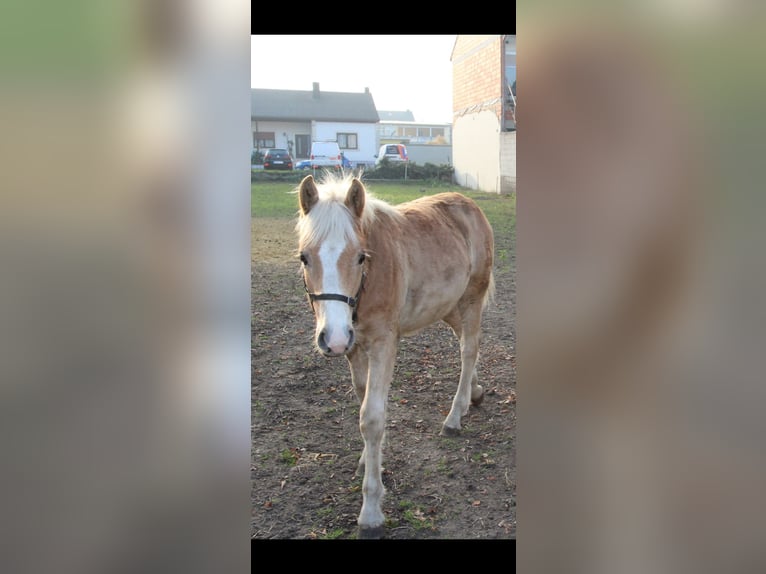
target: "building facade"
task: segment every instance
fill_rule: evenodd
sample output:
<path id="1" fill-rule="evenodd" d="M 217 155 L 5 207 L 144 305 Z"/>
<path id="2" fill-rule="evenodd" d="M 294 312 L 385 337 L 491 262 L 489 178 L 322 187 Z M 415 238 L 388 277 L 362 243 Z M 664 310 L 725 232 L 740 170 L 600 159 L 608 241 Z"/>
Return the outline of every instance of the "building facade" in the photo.
<path id="1" fill-rule="evenodd" d="M 452 136 L 453 160 L 456 183 L 471 189 L 499 193 L 508 193 L 516 191 L 516 128 L 515 124 L 516 80 L 516 35 L 457 35 L 451 58 L 453 73 L 453 113 Z"/>
<path id="2" fill-rule="evenodd" d="M 253 151 L 260 151 L 274 147 L 288 149 L 295 160 L 308 159 L 313 141 L 337 141 L 342 152 L 354 164 L 374 164 L 377 151 L 377 126 L 379 119 L 372 95 L 366 87 L 364 93 L 322 92 L 315 82 L 311 91 L 260 89 L 251 89 L 251 128 L 253 136 Z"/>
<path id="3" fill-rule="evenodd" d="M 432 163 L 438 165 L 447 164 L 452 166 L 452 124 L 438 123 L 424 123 L 411 120 L 381 120 L 378 126 L 378 136 L 379 144 L 403 143 L 407 146 L 410 162 L 419 164 Z M 391 112 L 379 112 L 381 118 L 391 114 Z"/>

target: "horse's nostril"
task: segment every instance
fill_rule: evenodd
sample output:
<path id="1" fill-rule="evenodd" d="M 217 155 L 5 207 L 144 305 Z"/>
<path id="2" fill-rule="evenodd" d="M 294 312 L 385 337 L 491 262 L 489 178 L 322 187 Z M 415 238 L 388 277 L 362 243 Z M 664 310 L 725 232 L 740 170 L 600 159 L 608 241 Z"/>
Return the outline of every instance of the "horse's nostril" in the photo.
<path id="1" fill-rule="evenodd" d="M 317 344 L 320 349 L 320 350 L 325 351 L 329 350 L 329 348 L 326 341 L 325 331 L 323 329 L 319 334 L 317 338 Z"/>
<path id="2" fill-rule="evenodd" d="M 353 329 L 349 329 L 349 339 L 347 347 L 347 349 L 349 349 L 353 346 L 355 338 L 355 334 Z"/>

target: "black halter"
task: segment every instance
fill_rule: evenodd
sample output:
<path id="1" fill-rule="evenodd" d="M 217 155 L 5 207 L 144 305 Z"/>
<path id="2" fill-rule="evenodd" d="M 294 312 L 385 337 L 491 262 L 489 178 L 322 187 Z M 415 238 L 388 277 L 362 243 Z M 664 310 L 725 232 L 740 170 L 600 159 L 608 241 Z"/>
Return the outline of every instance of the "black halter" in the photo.
<path id="1" fill-rule="evenodd" d="M 360 295 L 363 289 L 366 277 L 366 271 L 363 271 L 358 291 L 354 297 L 331 293 L 322 293 L 318 294 L 309 292 L 305 280 L 305 275 L 303 275 L 304 288 L 309 297 L 312 309 L 315 313 L 313 301 L 317 300 L 334 300 L 346 303 L 352 308 L 352 323 L 357 323 L 357 307 Z"/>

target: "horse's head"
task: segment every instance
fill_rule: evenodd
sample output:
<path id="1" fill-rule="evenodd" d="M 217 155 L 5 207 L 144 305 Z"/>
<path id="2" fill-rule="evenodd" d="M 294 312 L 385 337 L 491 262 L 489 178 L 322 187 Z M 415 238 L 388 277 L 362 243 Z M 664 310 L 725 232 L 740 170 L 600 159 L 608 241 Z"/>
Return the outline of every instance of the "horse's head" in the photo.
<path id="1" fill-rule="evenodd" d="M 357 300 L 361 292 L 364 279 L 366 254 L 361 222 L 365 204 L 365 188 L 357 178 L 347 178 L 323 183 L 318 190 L 314 177 L 310 175 L 303 179 L 298 189 L 300 212 L 297 228 L 299 235 L 299 252 L 306 289 L 316 317 L 315 341 L 320 351 L 327 356 L 339 356 L 348 353 L 354 345 L 354 323 Z"/>

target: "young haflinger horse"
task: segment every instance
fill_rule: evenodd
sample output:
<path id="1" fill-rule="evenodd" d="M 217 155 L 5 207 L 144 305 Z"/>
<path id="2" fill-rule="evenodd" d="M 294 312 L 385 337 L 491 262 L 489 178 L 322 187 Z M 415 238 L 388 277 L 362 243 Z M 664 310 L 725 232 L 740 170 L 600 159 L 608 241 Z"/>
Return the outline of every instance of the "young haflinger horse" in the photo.
<path id="1" fill-rule="evenodd" d="M 493 290 L 493 232 L 484 214 L 473 201 L 457 193 L 444 193 L 393 206 L 370 196 L 359 178 L 330 176 L 318 187 L 310 174 L 298 186 L 300 212 L 297 227 L 305 287 L 316 318 L 315 342 L 324 356 L 347 356 L 353 385 L 360 404 L 360 430 L 365 443 L 357 472 L 364 470 L 362 508 L 358 518 L 359 538 L 375 538 L 383 536 L 384 515 L 381 506 L 384 489 L 381 476 L 382 451 L 387 399 L 400 337 L 411 334 L 440 320 L 445 321 L 460 339 L 462 369 L 450 412 L 442 425 L 441 435 L 453 435 L 461 430 L 461 417 L 467 413 L 470 403 L 480 404 L 484 390 L 478 383 L 476 367 L 482 311 Z"/>

